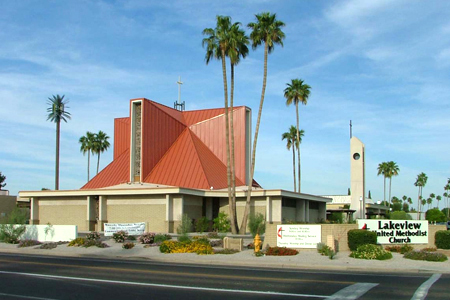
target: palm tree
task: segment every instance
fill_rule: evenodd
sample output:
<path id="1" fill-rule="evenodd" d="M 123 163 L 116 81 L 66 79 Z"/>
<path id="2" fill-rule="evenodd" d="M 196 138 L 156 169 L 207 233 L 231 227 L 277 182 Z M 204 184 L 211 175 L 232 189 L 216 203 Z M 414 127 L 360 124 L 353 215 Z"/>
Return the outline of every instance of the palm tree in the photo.
<path id="1" fill-rule="evenodd" d="M 229 209 L 232 233 L 237 233 L 237 226 L 236 207 L 233 203 L 231 184 L 231 173 L 230 150 L 229 116 L 228 107 L 228 91 L 226 69 L 226 63 L 225 59 L 229 46 L 229 35 L 230 27 L 232 26 L 230 17 L 226 16 L 216 16 L 217 23 L 215 29 L 209 28 L 204 29 L 202 33 L 207 36 L 202 42 L 203 47 L 206 47 L 206 53 L 205 58 L 207 65 L 212 58 L 222 60 L 222 68 L 224 91 L 225 121 L 226 156 L 227 158 L 227 181 L 228 187 Z"/>
<path id="2" fill-rule="evenodd" d="M 253 144 L 250 177 L 248 181 L 248 189 L 246 203 L 242 221 L 240 229 L 240 233 L 245 233 L 247 224 L 253 181 L 255 166 L 255 161 L 257 141 L 265 94 L 267 75 L 267 64 L 268 54 L 272 53 L 276 44 L 283 46 L 283 41 L 285 35 L 281 28 L 285 26 L 283 22 L 276 19 L 276 14 L 270 14 L 268 11 L 260 14 L 255 15 L 257 21 L 249 23 L 248 26 L 252 31 L 250 35 L 250 38 L 252 42 L 252 48 L 255 49 L 264 43 L 264 61 L 263 82 L 260 102 L 254 137 Z"/>
<path id="3" fill-rule="evenodd" d="M 436 198 L 438 204 L 437 207 L 439 210 L 439 203 L 442 199 L 442 196 L 441 195 L 437 195 Z"/>
<path id="4" fill-rule="evenodd" d="M 69 101 L 64 99 L 64 94 L 63 96 L 57 95 L 52 95 L 52 98 L 48 98 L 47 104 L 50 106 L 47 109 L 48 114 L 46 119 L 56 123 L 56 150 L 55 173 L 55 190 L 59 190 L 59 163 L 60 141 L 60 124 L 61 120 L 67 123 L 67 119 L 71 119 L 70 114 L 66 109 L 70 107 L 66 106 Z"/>
<path id="5" fill-rule="evenodd" d="M 450 179 L 449 177 L 447 183 L 444 187 L 445 192 L 446 191 L 444 194 L 444 195 L 446 198 L 447 215 L 447 219 L 448 218 L 450 217 L 449 200 L 450 192 L 449 194 L 450 186 Z"/>
<path id="6" fill-rule="evenodd" d="M 290 84 L 288 83 L 284 91 L 284 96 L 286 99 L 286 105 L 295 104 L 296 110 L 297 132 L 296 136 L 297 144 L 300 144 L 299 123 L 299 113 L 298 108 L 299 102 L 306 106 L 310 93 L 310 86 L 304 83 L 304 81 L 299 79 L 292 79 Z M 298 150 L 298 169 L 299 179 L 298 177 L 299 192 L 301 192 L 301 170 L 300 151 L 300 147 Z"/>
<path id="7" fill-rule="evenodd" d="M 397 176 L 400 170 L 397 164 L 393 161 L 390 161 L 386 163 L 385 177 L 388 178 L 389 178 L 389 203 L 391 203 L 391 186 L 392 178 L 393 176 Z"/>
<path id="8" fill-rule="evenodd" d="M 100 130 L 97 134 L 95 134 L 93 147 L 92 152 L 98 155 L 97 164 L 97 169 L 96 174 L 98 174 L 99 170 L 100 154 L 106 151 L 110 147 L 109 138 L 110 138 L 107 134 Z"/>
<path id="9" fill-rule="evenodd" d="M 425 185 L 426 185 L 427 181 L 428 178 L 426 174 L 422 172 L 417 176 L 416 180 L 417 181 L 413 184 L 419 188 L 418 195 L 418 205 L 419 221 L 421 218 L 421 209 L 420 204 L 424 205 L 426 204 L 426 200 L 424 199 L 422 199 L 422 190 Z M 425 201 L 425 204 L 422 202 Z"/>
<path id="10" fill-rule="evenodd" d="M 80 137 L 79 141 L 80 145 L 81 143 L 80 150 L 85 156 L 86 152 L 88 153 L 88 157 L 87 174 L 87 181 L 91 180 L 90 179 L 90 161 L 91 151 L 93 152 L 94 150 L 95 134 L 88 131 L 87 131 L 85 136 Z"/>
<path id="11" fill-rule="evenodd" d="M 294 188 L 294 192 L 296 192 L 296 181 L 295 160 L 295 148 L 299 149 L 298 148 L 296 141 L 297 131 L 296 127 L 292 124 L 288 132 L 283 133 L 282 136 L 282 140 L 286 140 L 287 142 L 286 146 L 289 151 L 292 147 L 293 161 L 293 168 Z M 304 130 L 300 130 L 300 137 L 304 136 Z M 301 143 L 301 138 L 300 141 Z"/>
<path id="12" fill-rule="evenodd" d="M 387 175 L 386 177 L 387 169 L 387 162 L 383 162 L 379 164 L 377 169 L 378 171 L 377 176 L 382 175 L 383 175 L 384 179 L 384 201 L 383 201 L 386 205 L 386 181 Z M 389 202 L 389 206 L 390 208 L 390 204 Z"/>
<path id="13" fill-rule="evenodd" d="M 433 193 L 431 193 L 429 197 L 430 198 L 427 198 L 428 209 L 430 209 L 431 204 L 433 203 L 433 199 L 435 198 L 435 194 Z"/>

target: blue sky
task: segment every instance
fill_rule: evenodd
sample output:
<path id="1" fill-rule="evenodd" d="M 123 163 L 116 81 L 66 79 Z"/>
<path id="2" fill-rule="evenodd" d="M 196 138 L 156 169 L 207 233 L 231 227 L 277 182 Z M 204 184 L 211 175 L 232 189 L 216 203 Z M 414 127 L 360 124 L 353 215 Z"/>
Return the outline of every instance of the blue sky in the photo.
<path id="1" fill-rule="evenodd" d="M 80 153 L 78 139 L 88 131 L 97 132 L 101 130 L 113 137 L 113 118 L 128 116 L 128 99 L 143 97 L 171 106 L 178 96 L 177 81 L 179 75 L 183 80 L 182 95 L 188 110 L 223 106 L 223 91 L 221 65 L 217 60 L 205 65 L 205 50 L 201 46 L 203 28 L 215 26 L 215 15 L 228 15 L 245 26 L 254 20 L 254 15 L 266 11 L 276 13 L 278 19 L 286 23 L 284 47 L 277 46 L 268 61 L 268 81 L 258 146 L 255 178 L 266 188 L 293 189 L 291 154 L 280 137 L 295 121 L 295 107 L 286 107 L 283 91 L 290 79 L 301 78 L 312 87 L 308 105 L 300 107 L 300 127 L 305 130 L 302 146 L 302 192 L 314 194 L 346 194 L 350 185 L 349 120 L 353 121 L 353 134 L 363 141 L 366 147 L 366 187 L 376 200 L 383 198 L 383 178 L 376 175 L 379 162 L 393 160 L 400 166 L 400 175 L 393 178 L 392 195 L 417 197 L 417 189 L 414 185 L 417 174 L 424 171 L 429 178 L 423 194 L 441 194 L 450 172 L 450 1 L 352 1 L 167 1 L 163 3 L 158 1 L 3 1 L 0 16 L 0 132 L 0 170 L 7 178 L 7 187 L 13 195 L 20 191 L 54 187 L 55 124 L 46 121 L 47 98 L 55 94 L 65 94 L 73 120 L 62 124 L 60 189 L 77 189 L 85 183 L 87 158 Z M 255 122 L 260 96 L 263 66 L 263 50 L 258 48 L 236 67 L 235 103 L 252 108 Z M 112 148 L 101 157 L 101 167 L 106 166 L 112 159 Z M 91 172 L 96 168 L 93 158 Z"/>

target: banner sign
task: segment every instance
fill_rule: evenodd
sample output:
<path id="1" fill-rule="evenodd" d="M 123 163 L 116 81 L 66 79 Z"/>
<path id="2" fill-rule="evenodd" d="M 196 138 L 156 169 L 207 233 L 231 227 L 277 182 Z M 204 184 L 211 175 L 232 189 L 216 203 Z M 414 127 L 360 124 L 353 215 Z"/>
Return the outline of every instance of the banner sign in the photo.
<path id="1" fill-rule="evenodd" d="M 406 243 L 413 244 L 428 244 L 428 221 L 410 220 L 386 220 L 364 219 L 360 219 L 358 222 L 358 228 L 376 232 L 377 236 L 377 240 L 379 244 L 402 244 Z"/>
<path id="2" fill-rule="evenodd" d="M 317 243 L 321 243 L 321 225 L 277 225 L 277 247 L 303 248 L 317 248 Z"/>
<path id="3" fill-rule="evenodd" d="M 145 231 L 145 222 L 141 222 L 143 223 L 105 223 L 104 226 L 104 236 L 112 236 L 114 232 L 115 233 L 119 231 L 124 231 L 128 232 L 129 235 L 142 235 Z"/>

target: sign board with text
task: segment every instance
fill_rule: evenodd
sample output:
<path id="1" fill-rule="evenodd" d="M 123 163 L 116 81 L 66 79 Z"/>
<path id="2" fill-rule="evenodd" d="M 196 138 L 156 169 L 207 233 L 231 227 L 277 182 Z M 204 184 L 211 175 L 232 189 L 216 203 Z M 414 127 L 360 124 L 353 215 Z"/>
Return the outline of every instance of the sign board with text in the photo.
<path id="1" fill-rule="evenodd" d="M 111 236 L 115 233 L 119 231 L 124 231 L 128 232 L 129 235 L 141 235 L 144 233 L 145 229 L 145 222 L 140 222 L 142 223 L 105 223 L 104 226 L 104 235 L 107 236 Z"/>
<path id="2" fill-rule="evenodd" d="M 387 220 L 365 219 L 360 219 L 358 222 L 358 228 L 376 232 L 377 234 L 377 242 L 380 244 L 403 244 L 407 243 L 412 244 L 428 244 L 428 221 L 410 220 Z"/>
<path id="3" fill-rule="evenodd" d="M 317 248 L 317 243 L 321 243 L 321 225 L 277 225 L 277 247 L 302 248 Z"/>

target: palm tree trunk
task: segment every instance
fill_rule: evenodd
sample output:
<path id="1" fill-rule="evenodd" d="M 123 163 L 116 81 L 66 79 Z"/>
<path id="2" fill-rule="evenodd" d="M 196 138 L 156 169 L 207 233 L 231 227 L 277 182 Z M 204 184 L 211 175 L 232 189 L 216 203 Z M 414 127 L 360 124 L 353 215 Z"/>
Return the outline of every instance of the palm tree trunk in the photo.
<path id="1" fill-rule="evenodd" d="M 56 125 L 56 150 L 55 169 L 55 190 L 59 190 L 59 164 L 60 146 L 60 122 L 57 122 Z"/>
<path id="2" fill-rule="evenodd" d="M 97 165 L 96 176 L 98 174 L 99 170 L 100 155 L 100 150 L 98 150 L 98 156 Z"/>
<path id="3" fill-rule="evenodd" d="M 389 207 L 390 209 L 391 201 L 391 185 L 392 177 L 390 177 L 389 180 Z"/>
<path id="4" fill-rule="evenodd" d="M 229 125 L 228 102 L 228 92 L 226 71 L 225 56 L 225 52 L 222 48 L 222 69 L 223 73 L 224 93 L 225 117 L 225 130 L 226 148 L 227 170 L 228 200 L 229 198 L 229 209 L 231 228 L 233 234 L 237 233 L 236 228 L 236 224 L 234 221 L 236 213 L 236 209 L 233 205 L 231 187 L 231 177 L 230 156 Z"/>
<path id="5" fill-rule="evenodd" d="M 230 122 L 229 124 L 230 128 L 231 150 L 230 148 L 231 156 L 230 154 L 231 162 L 231 185 L 232 203 L 234 208 L 236 209 L 236 185 L 235 162 L 235 158 L 234 123 L 234 65 L 235 64 L 231 63 L 230 72 L 231 70 L 231 75 L 230 81 L 231 85 L 230 90 L 230 112 L 231 110 L 230 118 Z M 235 212 L 234 216 L 234 220 L 236 233 L 238 232 L 237 226 L 238 222 L 237 219 L 237 215 Z"/>
<path id="6" fill-rule="evenodd" d="M 252 158 L 250 176 L 248 183 L 248 187 L 246 203 L 242 221 L 239 231 L 240 234 L 245 234 L 250 206 L 253 180 L 255 167 L 255 162 L 257 141 L 263 106 L 265 94 L 267 75 L 267 67 L 268 49 L 268 45 L 265 41 L 264 56 L 264 66 L 263 83 L 261 95 L 260 103 L 254 137 L 252 153 Z"/>
<path id="7" fill-rule="evenodd" d="M 301 190 L 301 169 L 300 150 L 300 144 L 299 125 L 299 115 L 298 106 L 298 102 L 296 102 L 296 113 L 297 131 L 296 139 L 298 146 L 298 186 L 298 191 L 300 194 Z"/>
<path id="8" fill-rule="evenodd" d="M 292 148 L 293 160 L 293 170 L 294 186 L 294 191 L 295 193 L 297 189 L 296 188 L 296 178 L 295 161 L 295 149 L 294 144 L 292 144 Z"/>
<path id="9" fill-rule="evenodd" d="M 386 203 L 386 176 L 384 176 L 384 203 Z M 388 205 L 390 209 L 390 202 Z"/>
<path id="10" fill-rule="evenodd" d="M 90 179 L 90 149 L 88 149 L 88 171 L 87 169 L 88 173 L 88 183 Z"/>

